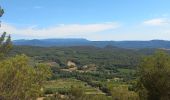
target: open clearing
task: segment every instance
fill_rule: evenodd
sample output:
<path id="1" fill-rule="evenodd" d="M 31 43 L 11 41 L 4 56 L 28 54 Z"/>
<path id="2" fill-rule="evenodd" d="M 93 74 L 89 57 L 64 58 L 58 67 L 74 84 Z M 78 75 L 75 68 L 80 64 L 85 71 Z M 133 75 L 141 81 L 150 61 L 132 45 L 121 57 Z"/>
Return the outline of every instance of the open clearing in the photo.
<path id="1" fill-rule="evenodd" d="M 65 79 L 61 79 L 50 81 L 47 82 L 45 86 L 45 90 L 50 90 L 48 89 L 55 91 L 56 93 L 61 90 L 68 90 L 73 86 L 80 87 L 85 89 L 85 93 L 88 94 L 99 94 L 103 95 L 105 94 L 98 89 L 99 88 L 94 88 L 86 84 L 86 83 L 76 79 L 71 78 L 67 78 Z"/>

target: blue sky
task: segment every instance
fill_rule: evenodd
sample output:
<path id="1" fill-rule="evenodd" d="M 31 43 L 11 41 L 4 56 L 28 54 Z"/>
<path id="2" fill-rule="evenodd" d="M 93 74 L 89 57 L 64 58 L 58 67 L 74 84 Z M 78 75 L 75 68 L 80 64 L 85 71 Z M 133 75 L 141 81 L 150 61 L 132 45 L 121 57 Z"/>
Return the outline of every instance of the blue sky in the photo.
<path id="1" fill-rule="evenodd" d="M 170 40 L 170 8 L 169 3 L 170 5 L 170 0 L 0 0 L 0 4 L 5 10 L 5 15 L 1 18 L 2 24 L 1 31 L 6 31 L 12 35 L 13 39 L 31 39 L 38 38 L 36 39 L 49 38 L 85 38 L 91 40 L 146 40 L 159 39 Z"/>

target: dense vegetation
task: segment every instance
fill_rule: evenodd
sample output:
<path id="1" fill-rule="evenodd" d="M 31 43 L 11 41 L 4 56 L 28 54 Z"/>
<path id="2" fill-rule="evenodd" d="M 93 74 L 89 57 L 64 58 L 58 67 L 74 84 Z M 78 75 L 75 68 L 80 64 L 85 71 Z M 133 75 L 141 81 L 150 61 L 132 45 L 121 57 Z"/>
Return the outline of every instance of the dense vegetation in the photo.
<path id="1" fill-rule="evenodd" d="M 75 62 L 77 66 L 81 67 L 82 66 L 88 64 L 94 63 L 98 66 L 107 67 L 111 66 L 114 67 L 119 66 L 119 68 L 121 67 L 125 67 L 132 68 L 136 67 L 140 57 L 147 51 L 143 51 L 144 53 L 141 53 L 141 52 L 137 50 L 125 49 L 108 46 L 104 48 L 99 48 L 90 46 L 86 46 L 68 47 L 48 47 L 50 48 L 43 47 L 25 46 L 15 46 L 11 54 L 23 54 L 23 53 L 29 56 L 34 58 L 35 60 L 44 61 L 55 62 L 59 64 L 62 67 L 66 66 L 66 62 L 69 60 L 71 60 Z M 147 53 L 151 54 L 154 52 L 149 53 L 149 52 Z"/>
<path id="2" fill-rule="evenodd" d="M 22 46 L 15 46 L 10 55 L 23 54 L 25 54 L 33 59 L 38 62 L 45 62 L 53 66 L 52 68 L 54 73 L 57 73 L 53 76 L 55 77 L 62 76 L 68 77 L 72 77 L 72 73 L 75 76 L 77 73 L 73 72 L 71 73 L 59 70 L 63 68 L 63 69 L 67 67 L 67 61 L 71 61 L 75 63 L 78 70 L 85 70 L 84 66 L 93 67 L 96 69 L 92 73 L 87 70 L 87 74 L 91 77 L 95 79 L 104 79 L 116 77 L 123 77 L 127 79 L 131 79 L 134 76 L 139 60 L 144 53 L 141 53 L 137 51 L 139 50 L 134 50 L 118 48 L 108 46 L 104 48 L 88 47 L 90 46 L 82 47 L 54 47 L 48 47 L 50 48 L 42 47 Z M 79 73 L 80 74 L 76 76 L 82 76 L 80 75 L 84 73 Z M 56 74 L 59 73 L 61 74 Z"/>
<path id="3" fill-rule="evenodd" d="M 156 51 L 155 55 L 149 56 L 142 60 L 139 69 L 139 83 L 138 81 L 139 86 L 139 90 L 138 90 L 141 97 L 142 98 L 149 100 L 169 100 L 170 98 L 170 55 L 167 54 L 161 51 L 157 52 Z"/>
<path id="4" fill-rule="evenodd" d="M 100 100 L 137 100 L 140 98 L 146 100 L 156 100 L 154 99 L 150 99 L 147 94 L 149 90 L 145 89 L 143 85 L 146 81 L 138 80 L 138 74 L 137 72 L 138 66 L 140 63 L 141 68 L 145 68 L 145 64 L 149 65 L 150 62 L 157 63 L 156 60 L 150 61 L 151 58 L 144 57 L 146 56 L 150 56 L 154 54 L 157 49 L 127 49 L 119 48 L 108 46 L 104 48 L 100 48 L 89 46 L 62 47 L 45 47 L 23 46 L 15 46 L 13 50 L 10 52 L 10 56 L 18 54 L 25 54 L 29 56 L 37 62 L 45 62 L 50 65 L 53 75 L 50 80 L 48 84 L 51 84 L 54 80 L 58 81 L 53 85 L 49 89 L 47 85 L 45 90 L 45 94 L 56 94 L 49 98 L 52 99 L 60 98 L 60 100 L 61 95 L 65 95 L 65 99 L 69 98 L 73 98 L 73 100 L 83 100 L 96 100 L 96 98 L 103 98 Z M 94 98 L 90 96 L 91 94 L 86 94 L 86 86 L 91 86 L 89 87 L 97 89 L 104 94 L 98 96 L 96 93 Z M 70 70 L 66 62 L 71 61 L 76 65 L 71 67 L 77 67 L 77 70 Z M 75 86 L 76 83 L 73 82 L 70 79 L 75 79 L 85 83 L 79 87 L 78 85 Z M 66 85 L 68 86 L 54 88 L 56 85 L 65 81 L 69 83 Z M 85 65 L 96 68 L 96 70 L 83 69 Z M 146 77 L 141 75 L 146 74 L 139 69 L 141 80 Z M 146 58 L 145 62 L 141 63 L 141 58 Z M 78 95 L 74 94 L 75 91 L 80 92 Z M 159 60 L 163 56 L 158 56 Z M 73 89 L 76 88 L 74 92 L 70 89 Z M 67 79 L 69 79 L 71 81 L 66 81 Z M 136 94 L 139 93 L 139 96 Z M 170 51 L 166 51 L 167 53 Z M 166 59 L 162 59 L 163 61 Z M 66 80 L 62 80 L 62 79 L 66 79 Z M 152 94 L 155 95 L 157 94 Z"/>

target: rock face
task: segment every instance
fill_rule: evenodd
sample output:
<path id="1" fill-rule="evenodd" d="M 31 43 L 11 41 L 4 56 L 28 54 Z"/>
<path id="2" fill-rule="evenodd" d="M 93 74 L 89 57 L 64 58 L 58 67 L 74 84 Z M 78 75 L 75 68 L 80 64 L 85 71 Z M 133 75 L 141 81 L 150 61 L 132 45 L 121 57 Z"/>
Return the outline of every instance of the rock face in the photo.
<path id="1" fill-rule="evenodd" d="M 73 61 L 69 61 L 68 60 L 67 65 L 69 68 L 73 68 L 77 66 L 76 65 Z"/>
<path id="2" fill-rule="evenodd" d="M 48 62 L 47 64 L 52 67 L 55 66 L 59 66 L 59 64 L 55 62 Z"/>
<path id="3" fill-rule="evenodd" d="M 69 60 L 67 63 L 67 68 L 65 69 L 60 69 L 63 71 L 67 71 L 72 72 L 77 70 L 76 62 L 75 64 L 74 62 Z"/>
<path id="4" fill-rule="evenodd" d="M 96 65 L 94 64 L 90 64 L 82 66 L 82 70 L 86 72 L 95 71 L 96 71 Z"/>

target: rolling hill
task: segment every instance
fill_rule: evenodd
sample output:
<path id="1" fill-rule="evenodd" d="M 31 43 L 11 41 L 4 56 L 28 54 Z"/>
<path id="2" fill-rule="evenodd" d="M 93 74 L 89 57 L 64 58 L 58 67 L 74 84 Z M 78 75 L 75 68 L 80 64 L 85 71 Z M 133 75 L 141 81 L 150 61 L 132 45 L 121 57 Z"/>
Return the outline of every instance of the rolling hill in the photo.
<path id="1" fill-rule="evenodd" d="M 81 39 L 81 38 L 79 39 L 41 39 L 25 40 L 15 40 L 13 41 L 14 45 L 18 45 L 35 46 L 48 47 L 55 46 L 62 47 L 79 46 L 92 46 L 99 47 L 114 46 L 122 48 L 130 48 L 134 49 L 143 48 L 157 48 L 170 49 L 170 41 L 159 40 L 143 41 L 90 41 L 85 39 Z"/>

